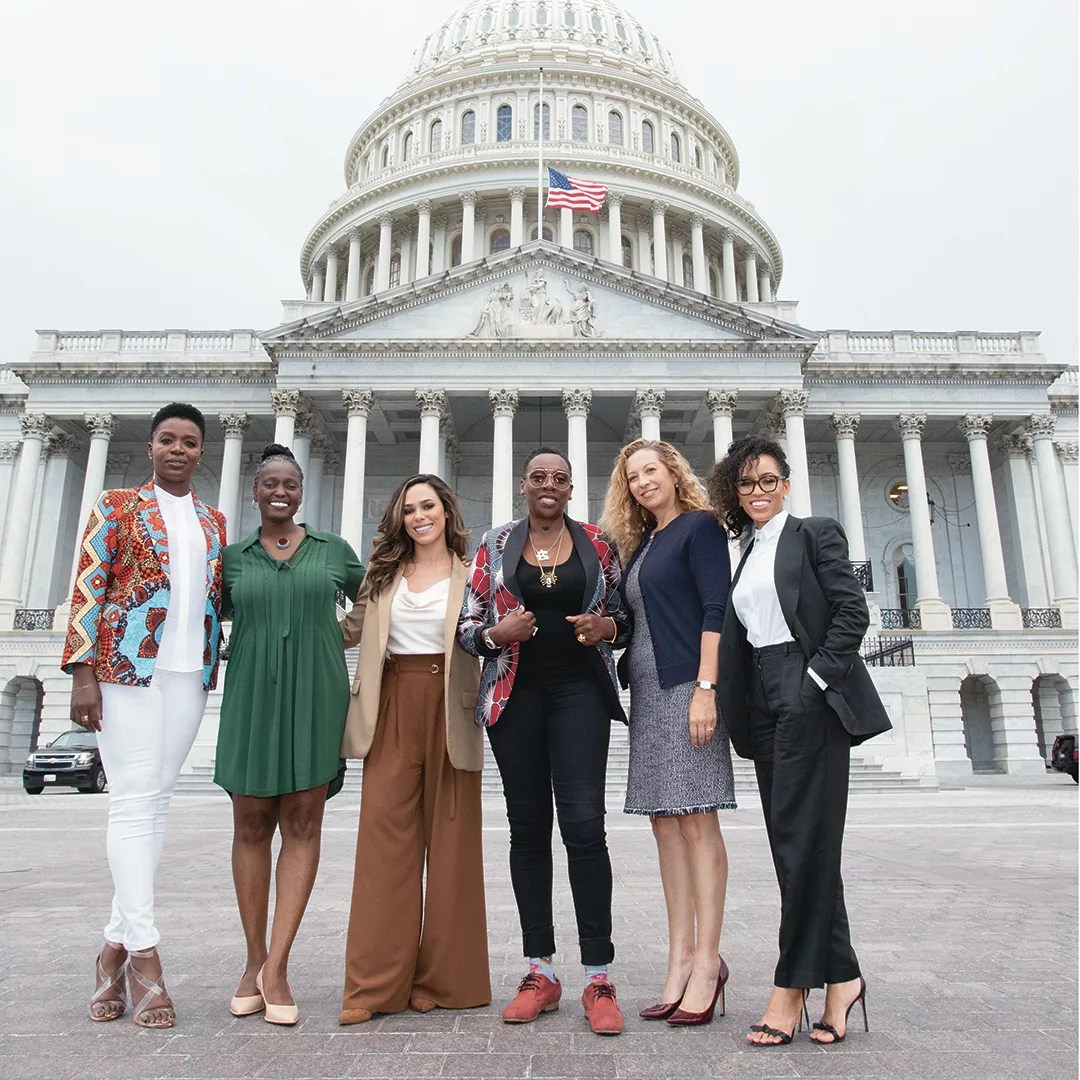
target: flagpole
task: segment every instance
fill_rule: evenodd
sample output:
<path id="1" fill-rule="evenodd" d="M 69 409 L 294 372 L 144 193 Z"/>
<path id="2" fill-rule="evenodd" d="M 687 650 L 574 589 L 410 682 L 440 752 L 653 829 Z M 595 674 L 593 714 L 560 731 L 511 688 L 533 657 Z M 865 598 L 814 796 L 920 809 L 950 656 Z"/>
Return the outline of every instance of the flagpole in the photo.
<path id="1" fill-rule="evenodd" d="M 543 203 L 544 199 L 543 158 L 544 114 L 543 66 L 539 70 L 538 141 L 539 150 L 538 161 L 538 240 L 543 240 Z"/>

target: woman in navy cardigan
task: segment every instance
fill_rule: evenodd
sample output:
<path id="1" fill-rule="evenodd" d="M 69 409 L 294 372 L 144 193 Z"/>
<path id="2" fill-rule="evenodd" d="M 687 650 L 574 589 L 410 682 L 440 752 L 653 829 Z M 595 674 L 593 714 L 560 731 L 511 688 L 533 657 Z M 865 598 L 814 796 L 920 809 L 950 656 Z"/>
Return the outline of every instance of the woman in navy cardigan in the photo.
<path id="1" fill-rule="evenodd" d="M 658 1002 L 639 1013 L 643 1017 L 686 1027 L 710 1022 L 729 975 L 719 951 L 727 877 L 727 859 L 716 810 L 735 808 L 730 746 L 717 703 L 718 652 L 730 576 L 728 546 L 702 486 L 683 457 L 667 442 L 636 440 L 617 454 L 601 524 L 624 560 L 623 594 L 634 617 L 633 637 L 619 667 L 631 689 L 630 756 L 626 813 L 649 814 L 657 846 L 668 919 L 669 945 L 667 976 Z"/>

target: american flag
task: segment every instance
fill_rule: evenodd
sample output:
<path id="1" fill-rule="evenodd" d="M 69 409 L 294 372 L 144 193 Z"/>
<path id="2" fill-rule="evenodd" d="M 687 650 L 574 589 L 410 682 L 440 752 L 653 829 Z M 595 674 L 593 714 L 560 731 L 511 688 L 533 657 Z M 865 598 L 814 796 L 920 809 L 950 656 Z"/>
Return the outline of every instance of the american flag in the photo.
<path id="1" fill-rule="evenodd" d="M 604 201 L 607 191 L 606 186 L 593 182 L 584 181 L 567 175 L 549 166 L 549 190 L 546 204 L 546 208 L 559 208 L 566 207 L 577 210 L 585 210 L 591 213 L 598 213 Z"/>

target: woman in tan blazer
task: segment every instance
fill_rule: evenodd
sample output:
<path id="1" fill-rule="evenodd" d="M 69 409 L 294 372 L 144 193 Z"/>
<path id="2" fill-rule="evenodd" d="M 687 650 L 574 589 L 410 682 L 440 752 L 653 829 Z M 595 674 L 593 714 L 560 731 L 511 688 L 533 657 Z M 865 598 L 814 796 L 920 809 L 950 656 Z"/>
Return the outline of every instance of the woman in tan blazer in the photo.
<path id="1" fill-rule="evenodd" d="M 490 1002 L 482 849 L 481 775 L 484 737 L 474 721 L 480 666 L 456 642 L 456 626 L 467 579 L 467 533 L 454 495 L 439 477 L 422 473 L 404 480 L 387 504 L 358 599 L 342 624 L 346 648 L 361 646 L 341 752 L 342 757 L 364 759 L 357 851 L 346 951 L 346 973 L 340 1024 L 362 1023 L 377 1013 L 475 1007 Z"/>

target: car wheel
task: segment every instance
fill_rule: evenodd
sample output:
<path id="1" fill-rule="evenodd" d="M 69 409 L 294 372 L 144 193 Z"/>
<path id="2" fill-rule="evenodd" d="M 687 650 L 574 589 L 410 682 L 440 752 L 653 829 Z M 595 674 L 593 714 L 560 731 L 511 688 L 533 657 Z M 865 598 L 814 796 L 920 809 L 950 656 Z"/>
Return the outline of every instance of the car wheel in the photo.
<path id="1" fill-rule="evenodd" d="M 107 779 L 103 767 L 99 764 L 95 769 L 91 779 L 91 783 L 87 787 L 79 789 L 85 793 L 104 793 L 107 789 Z"/>
<path id="2" fill-rule="evenodd" d="M 40 795 L 43 790 L 43 786 L 34 786 L 32 787 L 27 787 L 24 789 L 27 795 Z"/>

